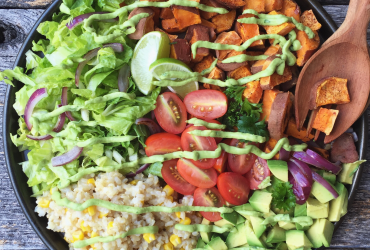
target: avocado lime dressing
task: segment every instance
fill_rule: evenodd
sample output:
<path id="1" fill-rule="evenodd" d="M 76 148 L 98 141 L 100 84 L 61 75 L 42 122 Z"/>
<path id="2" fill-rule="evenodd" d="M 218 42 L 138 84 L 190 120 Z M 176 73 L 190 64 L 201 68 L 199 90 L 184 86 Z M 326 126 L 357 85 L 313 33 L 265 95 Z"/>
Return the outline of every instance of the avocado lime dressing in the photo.
<path id="1" fill-rule="evenodd" d="M 187 133 L 198 136 L 207 137 L 229 138 L 234 139 L 239 139 L 262 143 L 266 141 L 266 138 L 261 136 L 251 134 L 247 133 L 235 132 L 222 131 L 208 130 L 194 130 Z"/>
<path id="2" fill-rule="evenodd" d="M 212 70 L 216 67 L 218 60 L 219 59 L 215 59 L 212 63 L 210 67 L 204 70 L 200 73 L 202 76 L 208 74 L 210 74 Z"/>
<path id="3" fill-rule="evenodd" d="M 198 126 L 204 126 L 209 129 L 225 129 L 226 127 L 226 125 L 219 124 L 215 123 L 210 123 L 200 119 L 196 118 L 191 118 L 191 119 L 187 121 L 187 123 L 192 124 Z"/>
<path id="4" fill-rule="evenodd" d="M 176 224 L 175 227 L 175 229 L 183 231 L 192 232 L 202 232 L 217 233 L 221 234 L 229 231 L 235 226 L 228 224 L 230 225 L 225 225 L 222 227 L 221 227 L 214 225 L 197 224 L 187 225 L 180 224 Z"/>
<path id="5" fill-rule="evenodd" d="M 270 56 L 264 55 L 254 56 L 243 54 L 241 55 L 239 55 L 228 58 L 223 60 L 222 63 L 242 63 L 246 61 L 251 61 L 264 60 L 268 58 Z"/>

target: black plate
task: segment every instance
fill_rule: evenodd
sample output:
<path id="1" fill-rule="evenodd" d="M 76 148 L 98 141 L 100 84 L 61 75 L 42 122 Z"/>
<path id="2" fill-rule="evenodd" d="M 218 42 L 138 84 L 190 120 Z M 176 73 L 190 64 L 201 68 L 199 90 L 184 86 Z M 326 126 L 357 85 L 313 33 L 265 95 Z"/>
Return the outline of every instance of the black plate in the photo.
<path id="1" fill-rule="evenodd" d="M 68 245 L 63 239 L 62 235 L 47 229 L 47 221 L 46 217 L 38 217 L 34 210 L 36 205 L 35 198 L 31 198 L 32 190 L 27 185 L 27 178 L 19 164 L 25 160 L 25 155 L 19 152 L 10 139 L 10 133 L 16 134 L 18 127 L 18 116 L 13 107 L 15 100 L 15 94 L 24 84 L 14 81 L 15 87 L 8 86 L 4 111 L 3 130 L 4 145 L 6 161 L 10 178 L 18 201 L 31 225 L 47 247 L 52 250 L 69 250 Z M 332 35 L 337 28 L 336 24 L 328 14 L 316 0 L 296 0 L 303 11 L 305 10 L 312 9 L 321 25 L 320 35 L 323 41 Z M 40 23 L 51 19 L 53 13 L 57 11 L 62 1 L 56 0 L 43 14 L 30 32 L 23 45 L 18 55 L 14 65 L 21 67 L 25 67 L 26 63 L 26 58 L 25 53 L 32 48 L 32 41 L 41 39 L 43 37 L 35 30 Z M 366 113 L 354 124 L 354 130 L 358 133 L 359 140 L 357 144 L 357 148 L 361 159 L 365 159 L 366 148 L 367 144 L 367 134 L 368 122 Z M 355 192 L 359 184 L 363 169 L 362 165 L 354 177 L 354 184 L 350 187 L 349 200 L 349 205 L 353 202 Z M 335 228 L 337 229 L 341 221 L 336 224 Z"/>

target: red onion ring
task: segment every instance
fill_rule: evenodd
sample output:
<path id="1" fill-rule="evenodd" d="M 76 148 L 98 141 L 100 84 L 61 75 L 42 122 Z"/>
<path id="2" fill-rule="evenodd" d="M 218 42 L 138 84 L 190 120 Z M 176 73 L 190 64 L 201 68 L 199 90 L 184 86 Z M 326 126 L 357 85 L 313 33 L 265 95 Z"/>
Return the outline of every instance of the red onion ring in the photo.
<path id="1" fill-rule="evenodd" d="M 315 166 L 315 167 L 329 171 L 335 174 L 339 173 L 341 169 L 341 167 L 337 166 L 330 162 L 320 155 L 313 151 L 309 149 L 308 148 L 306 152 L 294 152 L 293 157 L 308 164 Z"/>
<path id="2" fill-rule="evenodd" d="M 110 47 L 112 48 L 114 52 L 119 53 L 123 52 L 124 48 L 122 44 L 120 43 L 111 43 L 103 45 L 103 48 Z"/>
<path id="3" fill-rule="evenodd" d="M 51 160 L 52 166 L 56 167 L 65 165 L 73 161 L 79 157 L 83 150 L 83 148 L 76 146 L 69 151 L 59 156 L 55 157 L 54 156 Z"/>
<path id="4" fill-rule="evenodd" d="M 139 174 L 146 170 L 150 165 L 151 164 L 145 164 L 141 166 L 136 172 L 136 174 Z"/>
<path id="5" fill-rule="evenodd" d="M 61 102 L 62 106 L 64 106 L 68 105 L 68 87 L 63 87 L 62 90 Z M 65 114 L 69 119 L 70 121 L 74 121 L 77 119 L 74 119 L 71 112 L 70 111 L 66 111 Z"/>
<path id="6" fill-rule="evenodd" d="M 317 173 L 316 172 L 312 172 L 312 174 L 313 180 L 314 180 L 319 183 L 327 189 L 334 197 L 335 198 L 337 198 L 339 195 L 335 189 L 321 176 Z"/>
<path id="7" fill-rule="evenodd" d="M 131 178 L 132 178 L 136 176 L 136 173 L 131 172 L 125 175 L 127 176 L 124 177 Z"/>
<path id="8" fill-rule="evenodd" d="M 293 158 L 289 160 L 292 161 L 300 170 L 306 177 L 311 185 L 313 182 L 312 175 L 312 171 L 309 166 L 305 163 L 299 160 Z"/>
<path id="9" fill-rule="evenodd" d="M 29 131 L 31 131 L 33 126 L 30 121 L 33 111 L 35 107 L 38 103 L 39 101 L 48 96 L 47 89 L 45 88 L 41 88 L 39 89 L 38 89 L 34 92 L 33 93 L 27 103 L 25 108 L 24 117 L 25 122 Z"/>
<path id="10" fill-rule="evenodd" d="M 288 169 L 290 174 L 292 175 L 293 179 L 290 179 L 290 181 L 293 186 L 293 192 L 296 196 L 297 200 L 295 201 L 299 204 L 303 204 L 308 198 L 310 194 L 312 188 L 312 184 L 309 180 L 305 175 L 305 174 L 301 172 L 299 167 L 294 163 L 292 161 L 288 161 Z"/>
<path id="11" fill-rule="evenodd" d="M 32 140 L 38 141 L 45 140 L 49 140 L 53 138 L 51 135 L 38 136 L 26 135 L 26 137 Z"/>
<path id="12" fill-rule="evenodd" d="M 146 125 L 148 128 L 151 134 L 161 133 L 161 129 L 157 123 L 151 119 L 147 118 L 140 118 L 135 121 L 135 124 L 140 125 Z"/>
<path id="13" fill-rule="evenodd" d="M 279 152 L 279 160 L 288 161 L 290 157 L 290 152 L 285 150 L 284 148 L 281 148 Z"/>
<path id="14" fill-rule="evenodd" d="M 95 14 L 105 14 L 110 12 L 93 12 L 91 13 L 83 14 L 78 16 L 74 18 L 73 18 L 71 22 L 67 24 L 66 25 L 69 30 L 71 30 L 73 29 L 80 24 L 86 19 Z M 114 19 L 111 19 L 101 20 L 99 21 L 106 22 L 114 22 L 119 20 L 118 17 Z"/>
<path id="15" fill-rule="evenodd" d="M 118 79 L 118 88 L 120 92 L 127 92 L 129 86 L 130 68 L 128 64 L 126 64 L 119 70 Z"/>

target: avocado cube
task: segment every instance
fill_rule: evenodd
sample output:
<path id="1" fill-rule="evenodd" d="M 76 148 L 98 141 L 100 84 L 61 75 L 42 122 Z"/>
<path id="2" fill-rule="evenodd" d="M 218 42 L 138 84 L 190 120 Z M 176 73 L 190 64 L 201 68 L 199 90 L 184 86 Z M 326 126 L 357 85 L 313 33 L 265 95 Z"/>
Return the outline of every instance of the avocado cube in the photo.
<path id="1" fill-rule="evenodd" d="M 334 222 L 335 222 L 339 221 L 341 217 L 341 213 L 343 208 L 346 197 L 348 197 L 348 192 L 346 188 L 343 184 L 338 182 L 336 185 L 336 189 L 338 192 L 339 193 L 339 197 L 331 201 L 330 200 L 329 211 L 329 218 L 328 216 L 329 221 Z"/>
<path id="2" fill-rule="evenodd" d="M 251 216 L 250 217 L 250 221 L 254 232 L 257 238 L 261 237 L 261 235 L 265 232 L 266 228 L 266 225 L 264 225 L 261 223 L 265 220 L 259 217 Z"/>
<path id="3" fill-rule="evenodd" d="M 348 190 L 345 195 L 344 202 L 341 212 L 341 217 L 342 217 L 347 213 L 348 207 Z"/>
<path id="4" fill-rule="evenodd" d="M 206 244 L 201 238 L 198 238 L 198 242 L 197 243 L 196 248 L 203 248 L 207 245 Z"/>
<path id="5" fill-rule="evenodd" d="M 346 163 L 342 165 L 342 169 L 338 176 L 338 180 L 342 183 L 347 184 L 352 184 L 353 182 L 353 178 L 354 174 L 357 170 L 361 163 L 366 162 L 366 160 L 360 160 L 362 161 L 357 161 L 353 163 Z"/>
<path id="6" fill-rule="evenodd" d="M 279 221 L 278 223 L 279 227 L 284 229 L 285 230 L 289 230 L 296 229 L 296 227 L 295 223 L 283 221 Z"/>
<path id="7" fill-rule="evenodd" d="M 303 231 L 295 230 L 290 230 L 286 232 L 286 242 L 288 246 L 289 249 L 306 248 L 311 248 L 312 246 L 312 244 Z"/>
<path id="8" fill-rule="evenodd" d="M 232 213 L 225 213 L 221 214 L 221 217 L 230 222 L 231 224 L 236 225 L 237 223 L 238 218 L 239 214 L 237 212 L 233 211 Z"/>
<path id="9" fill-rule="evenodd" d="M 267 235 L 266 243 L 277 243 L 284 242 L 286 239 L 286 235 L 285 230 L 281 228 L 277 225 L 275 225 L 269 232 Z"/>
<path id="10" fill-rule="evenodd" d="M 287 162 L 279 160 L 268 160 L 267 163 L 270 170 L 275 177 L 284 182 L 288 182 L 288 167 Z"/>
<path id="11" fill-rule="evenodd" d="M 219 237 L 216 237 L 214 238 L 208 243 L 206 247 L 208 248 L 206 249 L 213 250 L 227 250 L 228 248 L 223 240 Z"/>
<path id="12" fill-rule="evenodd" d="M 300 224 L 296 223 L 296 228 L 297 230 L 306 231 L 311 227 L 309 226 L 301 226 Z"/>
<path id="13" fill-rule="evenodd" d="M 202 239 L 205 243 L 209 243 L 211 240 L 212 233 L 202 232 L 200 232 L 200 235 Z M 202 224 L 207 225 L 211 225 L 211 222 L 204 218 L 203 219 L 201 223 Z"/>
<path id="14" fill-rule="evenodd" d="M 314 197 L 322 203 L 326 203 L 334 199 L 334 196 L 323 186 L 319 183 L 318 182 L 314 182 L 312 186 L 311 193 Z M 336 188 L 334 187 L 333 187 L 334 189 Z"/>
<path id="15" fill-rule="evenodd" d="M 335 175 L 332 173 L 331 173 L 324 171 L 322 177 L 327 181 L 333 185 L 335 185 L 336 179 L 336 175 Z"/>
<path id="16" fill-rule="evenodd" d="M 246 238 L 247 232 L 247 227 L 244 222 L 243 224 L 239 224 L 233 229 L 232 229 L 227 237 L 226 242 L 226 244 L 228 248 L 232 248 L 237 247 L 243 245 L 247 243 L 247 236 Z"/>
<path id="17" fill-rule="evenodd" d="M 275 246 L 271 243 L 268 243 L 267 241 L 267 237 L 265 233 L 260 237 L 260 240 L 262 243 L 264 245 L 268 248 L 272 248 Z"/>
<path id="18" fill-rule="evenodd" d="M 307 216 L 307 204 L 305 203 L 301 205 L 297 204 L 296 205 L 294 209 L 294 217 L 305 216 Z"/>
<path id="19" fill-rule="evenodd" d="M 326 219 L 318 219 L 314 221 L 314 223 L 307 232 L 307 236 L 311 241 L 313 245 L 313 247 L 318 248 L 324 245 L 324 246 L 329 248 L 332 237 L 334 230 L 334 226 L 331 222 Z"/>
<path id="20" fill-rule="evenodd" d="M 260 191 L 256 190 L 258 191 L 254 191 L 253 195 L 250 197 L 249 202 L 250 203 L 254 210 L 264 213 L 268 213 L 270 210 L 270 206 L 272 199 L 272 194 L 267 192 Z"/>
<path id="21" fill-rule="evenodd" d="M 256 236 L 253 230 L 251 223 L 247 220 L 245 224 L 246 226 L 247 235 L 246 233 L 247 238 L 247 242 L 250 246 L 261 247 L 266 247 L 264 243 Z"/>
<path id="22" fill-rule="evenodd" d="M 215 225 L 219 227 L 223 227 L 225 225 L 229 225 L 234 226 L 233 224 L 225 219 L 221 219 L 221 220 L 214 222 L 214 226 Z"/>
<path id="23" fill-rule="evenodd" d="M 288 247 L 286 243 L 284 242 L 280 242 L 282 243 L 278 243 L 276 246 L 276 250 L 288 250 Z"/>
<path id="24" fill-rule="evenodd" d="M 314 219 L 325 218 L 327 218 L 329 214 L 329 203 L 322 203 L 319 201 L 313 198 L 308 198 L 306 204 L 307 202 L 307 216 L 308 216 Z"/>

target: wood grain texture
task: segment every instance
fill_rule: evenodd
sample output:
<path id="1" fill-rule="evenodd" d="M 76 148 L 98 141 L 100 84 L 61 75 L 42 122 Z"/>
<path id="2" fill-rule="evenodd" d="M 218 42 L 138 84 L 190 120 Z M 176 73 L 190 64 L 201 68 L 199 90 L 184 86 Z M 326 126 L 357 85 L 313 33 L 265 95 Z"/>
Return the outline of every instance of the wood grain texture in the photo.
<path id="1" fill-rule="evenodd" d="M 23 214 L 14 195 L 7 172 L 4 160 L 2 129 L 0 125 L 0 234 L 0 249 L 14 250 L 27 249 L 47 250 L 33 230 Z M 53 0 L 36 0 L 32 1 L 35 5 L 27 7 L 25 4 L 29 4 L 30 0 L 0 0 L 0 69 L 1 70 L 12 68 L 15 58 L 22 43 L 26 35 L 43 11 L 43 10 L 10 9 L 6 10 L 1 8 L 44 8 Z M 370 154 L 366 157 L 369 162 L 366 166 L 355 200 L 338 231 L 336 232 L 332 241 L 332 248 L 352 248 L 350 249 L 370 248 L 370 237 L 369 237 L 370 225 Z M 325 6 L 325 8 L 339 26 L 343 21 L 348 7 L 341 4 L 348 4 L 349 0 L 322 0 L 321 3 L 326 4 L 337 4 L 334 6 Z M 2 124 L 6 87 L 4 83 L 0 83 L 0 124 Z M 4 42 L 1 37 L 4 31 L 10 29 L 1 29 L 3 23 L 16 29 L 16 38 L 8 34 L 8 41 Z M 370 144 L 367 151 L 370 152 Z"/>

